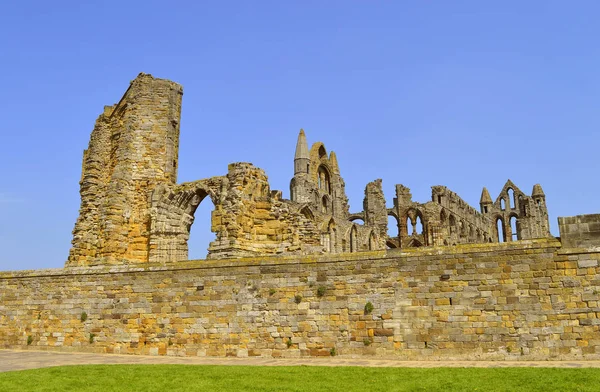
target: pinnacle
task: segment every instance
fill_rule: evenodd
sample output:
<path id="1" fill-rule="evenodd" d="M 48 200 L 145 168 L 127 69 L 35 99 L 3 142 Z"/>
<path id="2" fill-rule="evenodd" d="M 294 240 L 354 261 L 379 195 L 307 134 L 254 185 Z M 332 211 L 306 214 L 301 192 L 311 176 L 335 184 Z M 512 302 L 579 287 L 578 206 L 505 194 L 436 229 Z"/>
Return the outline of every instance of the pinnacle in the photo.
<path id="1" fill-rule="evenodd" d="M 492 202 L 491 196 L 490 196 L 489 192 L 485 186 L 482 191 L 481 197 L 480 200 L 480 204 L 489 203 L 491 204 Z"/>
<path id="2" fill-rule="evenodd" d="M 533 187 L 532 193 L 532 197 L 541 196 L 545 196 L 545 195 L 540 184 L 535 184 Z"/>

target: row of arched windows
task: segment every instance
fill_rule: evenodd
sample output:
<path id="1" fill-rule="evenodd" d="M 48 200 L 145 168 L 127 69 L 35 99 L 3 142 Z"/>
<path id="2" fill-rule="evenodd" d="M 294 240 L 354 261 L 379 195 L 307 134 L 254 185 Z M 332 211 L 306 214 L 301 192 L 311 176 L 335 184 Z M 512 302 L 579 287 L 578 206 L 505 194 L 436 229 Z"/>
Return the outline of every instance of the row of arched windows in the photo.
<path id="1" fill-rule="evenodd" d="M 322 234 L 322 242 L 325 249 L 330 253 L 335 253 L 338 245 L 337 230 L 333 221 L 330 221 L 327 234 Z M 349 231 L 347 238 L 342 239 L 342 251 L 357 252 L 360 250 L 360 246 L 357 227 L 354 224 Z M 368 238 L 367 249 L 372 250 L 376 249 L 376 238 L 374 232 L 370 231 Z M 348 249 L 345 247 L 348 246 Z"/>
<path id="2" fill-rule="evenodd" d="M 509 225 L 505 227 L 505 223 L 503 218 L 498 216 L 496 219 L 496 231 L 498 242 L 516 241 L 521 239 L 520 233 L 520 229 L 517 216 L 511 215 L 509 219 Z M 507 234 L 511 235 L 507 239 Z M 507 229 L 510 229 L 509 233 Z"/>
<path id="3" fill-rule="evenodd" d="M 507 190 L 506 200 L 505 198 L 506 197 L 501 197 L 500 202 L 500 209 L 504 211 L 505 210 L 507 209 L 507 198 L 508 200 L 508 209 L 514 209 L 518 207 L 518 201 L 521 202 L 522 200 L 522 195 L 518 195 L 518 199 L 515 192 L 512 188 L 508 188 Z"/>

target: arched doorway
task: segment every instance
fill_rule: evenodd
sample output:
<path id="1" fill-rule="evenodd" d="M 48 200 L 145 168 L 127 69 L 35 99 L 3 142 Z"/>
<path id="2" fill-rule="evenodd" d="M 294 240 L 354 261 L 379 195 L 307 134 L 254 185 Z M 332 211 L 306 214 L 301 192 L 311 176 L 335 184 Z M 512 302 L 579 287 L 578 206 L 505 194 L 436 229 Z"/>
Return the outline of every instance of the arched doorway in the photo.
<path id="1" fill-rule="evenodd" d="M 205 190 L 200 190 L 195 193 L 190 202 L 190 208 L 189 213 L 193 219 L 188 231 L 187 247 L 188 247 L 188 260 L 203 259 L 207 258 L 209 244 L 216 239 L 215 234 L 211 231 L 212 227 L 212 213 L 215 207 Z"/>

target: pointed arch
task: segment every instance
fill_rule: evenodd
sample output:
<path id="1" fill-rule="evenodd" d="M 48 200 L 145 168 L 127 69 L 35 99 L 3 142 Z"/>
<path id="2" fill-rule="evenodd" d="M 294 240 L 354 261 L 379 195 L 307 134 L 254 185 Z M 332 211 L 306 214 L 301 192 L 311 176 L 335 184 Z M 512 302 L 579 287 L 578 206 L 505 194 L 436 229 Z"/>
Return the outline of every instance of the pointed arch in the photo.
<path id="1" fill-rule="evenodd" d="M 313 221 L 315 220 L 315 216 L 312 210 L 309 205 L 307 205 L 301 208 L 300 213 L 306 217 L 308 219 Z"/>
<path id="2" fill-rule="evenodd" d="M 351 253 L 357 252 L 359 248 L 358 243 L 358 238 L 357 229 L 356 225 L 352 225 L 352 226 L 349 233 L 350 234 L 349 238 L 350 250 Z"/>
<path id="3" fill-rule="evenodd" d="M 456 231 L 456 220 L 453 214 L 450 214 L 449 218 L 448 218 L 450 230 L 450 235 L 453 235 Z"/>
<path id="4" fill-rule="evenodd" d="M 509 225 L 511 229 L 511 236 L 510 240 L 513 241 L 521 240 L 520 223 L 517 215 L 515 214 L 511 214 L 509 218 Z"/>
<path id="5" fill-rule="evenodd" d="M 318 149 L 318 154 L 320 159 L 327 158 L 327 153 L 325 148 L 323 144 L 321 143 Z"/>
<path id="6" fill-rule="evenodd" d="M 215 208 L 214 204 L 205 189 L 197 189 L 190 200 L 189 213 L 191 217 L 188 228 L 187 249 L 187 260 L 206 259 L 210 242 L 216 239 L 215 234 L 211 232 L 211 228 L 212 212 Z"/>
<path id="7" fill-rule="evenodd" d="M 507 193 L 508 205 L 510 209 L 512 209 L 516 208 L 516 204 L 515 191 L 511 188 L 510 187 L 507 189 Z"/>
<path id="8" fill-rule="evenodd" d="M 500 243 L 506 242 L 506 235 L 504 225 L 504 221 L 502 217 L 498 216 L 495 221 L 497 223 L 495 224 L 497 237 L 497 242 Z"/>
<path id="9" fill-rule="evenodd" d="M 371 230 L 368 237 L 368 249 L 371 250 L 375 250 L 375 249 L 377 246 L 377 239 L 374 231 L 372 230 Z"/>
<path id="10" fill-rule="evenodd" d="M 416 234 L 413 229 L 414 225 L 413 224 L 413 219 L 410 215 L 406 217 L 406 221 L 407 235 L 410 236 Z"/>
<path id="11" fill-rule="evenodd" d="M 418 213 L 416 220 L 415 229 L 416 227 L 415 232 L 417 234 L 423 234 L 424 232 L 424 226 L 422 216 L 419 214 Z"/>
<path id="12" fill-rule="evenodd" d="M 322 192 L 324 192 L 328 194 L 331 194 L 331 185 L 330 181 L 331 177 L 329 171 L 325 166 L 326 165 L 320 165 L 318 168 L 318 173 L 317 171 L 318 179 L 318 189 Z"/>
<path id="13" fill-rule="evenodd" d="M 331 205 L 329 197 L 326 195 L 324 195 L 321 199 L 321 213 L 326 214 L 330 214 L 331 212 Z"/>

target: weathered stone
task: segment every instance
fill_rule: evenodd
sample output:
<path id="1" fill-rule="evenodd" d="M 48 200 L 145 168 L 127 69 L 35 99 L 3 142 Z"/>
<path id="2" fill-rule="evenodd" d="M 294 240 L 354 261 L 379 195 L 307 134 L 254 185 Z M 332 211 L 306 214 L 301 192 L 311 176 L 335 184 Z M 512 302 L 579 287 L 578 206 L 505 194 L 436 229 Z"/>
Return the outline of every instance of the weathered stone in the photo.
<path id="1" fill-rule="evenodd" d="M 249 356 L 284 357 L 344 355 L 394 356 L 405 359 L 514 359 L 516 355 L 524 359 L 600 359 L 599 239 L 594 236 L 600 227 L 598 215 L 561 218 L 562 242 L 550 237 L 544 193 L 538 184 L 527 197 L 509 180 L 494 203 L 485 188 L 478 212 L 445 187 L 433 186 L 431 203 L 413 203 L 409 188 L 397 184 L 393 208 L 387 209 L 380 179 L 366 185 L 363 211 L 350 214 L 336 155 L 317 142 L 309 150 L 303 130 L 299 134 L 289 201 L 282 198 L 280 192 L 270 190 L 265 172 L 249 163 L 231 163 L 225 175 L 176 185 L 181 86 L 141 73 L 117 105 L 106 108 L 96 123 L 84 159 L 81 186 L 81 209 L 73 235 L 73 246 L 65 269 L 0 273 L 0 347 L 75 350 L 154 355 Z M 215 207 L 211 224 L 217 238 L 209 246 L 208 260 L 187 261 L 187 242 L 197 206 L 208 197 Z M 399 219 L 399 236 L 387 236 L 387 215 Z M 510 228 L 510 219 L 516 219 L 516 234 Z M 404 248 L 400 251 L 384 251 L 386 246 Z M 501 223 L 500 236 L 496 231 L 498 219 Z M 420 220 L 424 231 L 416 231 Z"/>
<path id="2" fill-rule="evenodd" d="M 187 244 L 196 208 L 208 197 L 215 207 L 211 219 L 211 229 L 217 237 L 208 247 L 208 258 L 226 258 L 276 254 L 290 255 L 355 252 L 369 250 L 469 243 L 481 243 L 549 237 L 545 195 L 537 184 L 531 197 L 526 196 L 509 179 L 494 204 L 485 189 L 482 197 L 480 214 L 455 194 L 442 186 L 432 187 L 432 201 L 424 204 L 412 202 L 409 188 L 397 184 L 393 208 L 387 209 L 380 179 L 366 185 L 363 211 L 350 213 L 343 180 L 335 152 L 328 153 L 322 142 L 316 142 L 309 150 L 304 131 L 300 131 L 294 159 L 294 176 L 290 184 L 291 201 L 283 199 L 281 192 L 270 190 L 265 172 L 248 163 L 231 163 L 227 175 L 176 185 L 182 88 L 178 84 L 141 73 L 116 105 L 105 108 L 96 122 L 83 161 L 80 214 L 73 232 L 73 245 L 66 266 L 182 261 L 188 259 Z M 394 216 L 398 221 L 399 236 L 387 236 L 387 215 Z M 517 219 L 516 234 L 511 231 L 510 219 Z M 497 220 L 503 221 L 503 233 L 497 234 Z M 423 231 L 416 232 L 419 221 Z M 357 219 L 363 220 L 363 224 L 353 223 Z"/>

